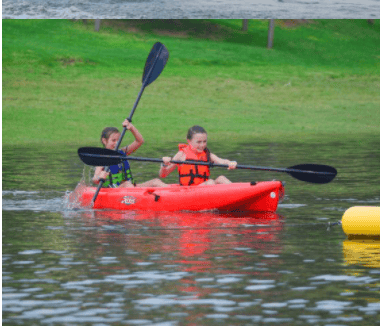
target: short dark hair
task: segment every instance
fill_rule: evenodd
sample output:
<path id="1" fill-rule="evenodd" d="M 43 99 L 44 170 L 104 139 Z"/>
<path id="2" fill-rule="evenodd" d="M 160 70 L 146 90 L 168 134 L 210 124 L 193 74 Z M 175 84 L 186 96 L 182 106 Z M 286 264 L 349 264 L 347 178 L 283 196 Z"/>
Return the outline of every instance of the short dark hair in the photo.
<path id="1" fill-rule="evenodd" d="M 190 140 L 191 140 L 194 134 L 203 133 L 207 134 L 206 130 L 202 127 L 197 125 L 195 125 L 189 129 L 187 135 L 187 139 Z"/>

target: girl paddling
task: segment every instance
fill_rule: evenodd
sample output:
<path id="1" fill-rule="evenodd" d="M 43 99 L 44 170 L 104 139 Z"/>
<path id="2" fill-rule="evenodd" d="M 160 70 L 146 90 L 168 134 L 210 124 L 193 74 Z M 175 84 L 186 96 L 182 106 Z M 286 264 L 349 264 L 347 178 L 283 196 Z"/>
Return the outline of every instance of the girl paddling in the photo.
<path id="1" fill-rule="evenodd" d="M 171 160 L 183 161 L 187 160 L 196 161 L 203 161 L 218 164 L 224 164 L 228 165 L 228 169 L 235 169 L 237 165 L 237 162 L 219 158 L 219 157 L 212 153 L 211 154 L 207 148 L 207 133 L 204 128 L 197 126 L 193 126 L 188 130 L 187 139 L 187 144 L 179 144 L 179 151 L 172 159 L 169 157 L 163 157 L 162 159 L 164 163 L 162 164 L 158 175 L 163 178 L 167 177 L 168 175 L 178 167 L 179 177 L 179 183 L 182 185 L 196 185 L 227 184 L 232 182 L 224 176 L 219 176 L 214 180 L 209 178 L 210 176 L 209 166 L 195 165 L 190 165 L 186 164 L 178 165 L 170 163 Z"/>
<path id="2" fill-rule="evenodd" d="M 106 172 L 103 167 L 99 166 L 95 168 L 95 173 L 92 180 L 97 185 L 101 179 L 104 179 L 103 187 L 131 187 L 135 186 L 140 187 L 166 187 L 167 185 L 157 178 L 140 184 L 136 184 L 134 183 L 130 167 L 127 160 L 122 163 L 122 164 L 110 166 L 110 172 Z M 144 140 L 142 136 L 135 126 L 133 126 L 127 119 L 123 122 L 123 126 L 130 130 L 135 139 L 130 145 L 119 150 L 119 152 L 127 156 L 137 150 L 144 142 Z M 101 137 L 101 141 L 105 148 L 115 150 L 118 141 L 121 135 L 118 129 L 113 127 L 107 127 L 102 132 Z"/>

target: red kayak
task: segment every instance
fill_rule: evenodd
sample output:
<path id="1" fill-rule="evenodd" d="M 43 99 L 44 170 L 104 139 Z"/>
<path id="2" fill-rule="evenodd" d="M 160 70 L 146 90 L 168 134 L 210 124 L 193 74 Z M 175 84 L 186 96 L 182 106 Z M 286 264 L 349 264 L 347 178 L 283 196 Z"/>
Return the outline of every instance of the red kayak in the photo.
<path id="1" fill-rule="evenodd" d="M 153 211 L 209 211 L 214 210 L 236 212 L 236 211 L 247 212 L 251 211 L 258 212 L 275 212 L 279 203 L 282 199 L 284 195 L 284 187 L 282 182 L 278 181 L 267 181 L 269 182 L 233 183 L 229 184 L 188 186 L 171 185 L 168 187 L 144 187 L 122 188 L 102 188 L 99 193 L 94 205 L 94 209 L 136 210 Z M 76 190 L 76 196 L 81 206 L 87 207 L 91 204 L 96 188 L 86 186 Z"/>

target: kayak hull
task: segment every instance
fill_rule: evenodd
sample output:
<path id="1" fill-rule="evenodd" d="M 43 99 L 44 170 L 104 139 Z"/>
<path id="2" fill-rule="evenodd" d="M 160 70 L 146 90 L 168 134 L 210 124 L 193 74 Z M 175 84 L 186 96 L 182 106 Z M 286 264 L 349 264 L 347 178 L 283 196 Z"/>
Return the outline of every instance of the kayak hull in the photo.
<path id="1" fill-rule="evenodd" d="M 236 211 L 275 212 L 279 203 L 282 199 L 284 195 L 284 187 L 281 181 L 266 181 L 268 182 L 246 183 L 237 183 L 200 186 L 187 186 L 171 185 L 168 187 L 141 187 L 119 188 L 102 188 L 100 191 L 93 207 L 95 209 L 134 210 L 155 211 L 208 211 L 212 210 L 225 211 Z M 96 187 L 85 187 L 77 197 L 81 206 L 87 207 L 91 205 L 92 199 L 96 190 Z"/>

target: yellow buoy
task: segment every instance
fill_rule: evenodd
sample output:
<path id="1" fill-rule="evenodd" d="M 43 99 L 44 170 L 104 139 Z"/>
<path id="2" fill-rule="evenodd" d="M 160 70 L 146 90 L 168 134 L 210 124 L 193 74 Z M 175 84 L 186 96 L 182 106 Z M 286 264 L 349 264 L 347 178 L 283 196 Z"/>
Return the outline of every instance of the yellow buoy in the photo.
<path id="1" fill-rule="evenodd" d="M 374 238 L 380 238 L 380 207 L 362 206 L 357 206 L 347 209 L 342 218 L 342 228 L 346 235 L 350 238 L 361 238 L 365 237 Z"/>

